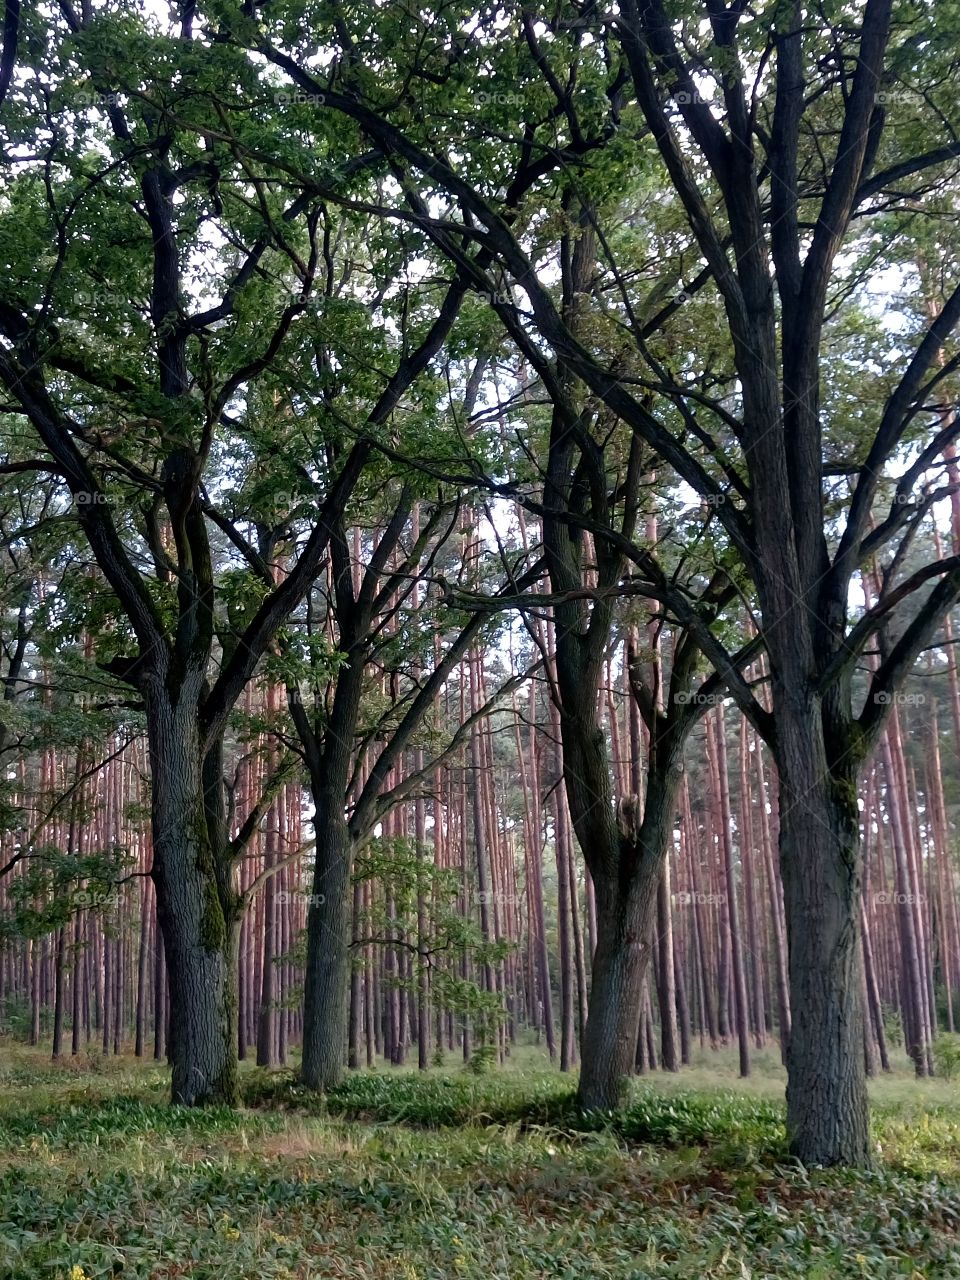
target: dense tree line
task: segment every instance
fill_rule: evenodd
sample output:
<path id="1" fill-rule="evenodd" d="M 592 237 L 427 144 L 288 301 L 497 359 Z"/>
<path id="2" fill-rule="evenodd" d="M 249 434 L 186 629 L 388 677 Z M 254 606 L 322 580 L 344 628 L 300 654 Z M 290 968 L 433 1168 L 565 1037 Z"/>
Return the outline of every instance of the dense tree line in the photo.
<path id="1" fill-rule="evenodd" d="M 573 854 L 562 792 L 557 788 L 554 729 L 542 687 L 532 678 L 528 690 L 504 699 L 433 774 L 428 795 L 400 806 L 360 857 L 349 905 L 353 961 L 340 1063 L 434 1061 L 437 1051 L 463 1053 L 476 1064 L 536 1037 L 563 1066 L 575 1066 L 597 924 L 593 885 Z M 19 811 L 45 819 L 26 855 L 5 879 L 4 1015 L 6 1027 L 65 1054 L 133 1045 L 137 1052 L 165 1056 L 168 1002 L 149 868 L 148 777 L 143 738 L 107 728 L 98 758 L 85 736 L 71 749 L 62 736 L 24 764 L 13 798 Z M 656 923 L 653 971 L 641 1004 L 635 1066 L 675 1070 L 695 1046 L 745 1041 L 745 1053 L 789 1036 L 790 1014 L 770 763 L 746 720 L 734 721 L 717 698 L 690 744 Z M 932 1036 L 957 1027 L 957 871 L 947 814 L 955 808 L 954 672 L 942 650 L 910 685 L 863 790 L 867 862 L 864 919 L 868 1021 L 863 1050 L 869 1072 L 885 1068 L 896 1051 L 908 1051 L 920 1075 L 933 1068 Z M 240 933 L 238 1053 L 266 1064 L 281 1062 L 301 1043 L 305 952 L 300 939 L 312 895 L 309 788 L 291 779 L 275 795 L 240 871 L 240 888 L 253 893 Z M 644 741 L 622 670 L 614 660 L 601 685 L 617 793 L 629 810 Z M 440 702 L 452 728 L 471 702 L 499 682 L 477 649 L 454 673 Z M 276 722 L 276 707 L 255 708 L 252 690 L 243 704 L 261 750 L 237 750 L 238 809 L 269 763 L 265 725 Z M 734 976 L 733 955 L 742 956 L 746 1006 Z M 9 858 L 25 842 L 15 830 L 4 845 Z M 731 845 L 735 895 L 727 893 Z"/>
<path id="2" fill-rule="evenodd" d="M 744 1074 L 753 1044 L 776 1032 L 786 1061 L 792 1150 L 808 1162 L 864 1164 L 870 1157 L 865 1075 L 888 1058 L 893 1009 L 918 1073 L 933 1069 L 936 1029 L 954 1027 L 959 940 L 950 798 L 959 722 L 952 611 L 960 596 L 956 421 L 955 10 L 881 0 L 808 12 L 790 0 L 754 12 L 738 5 L 495 7 L 181 5 L 172 23 L 65 2 L 7 26 L 0 74 L 7 181 L 0 210 L 4 596 L 4 985 L 37 1037 L 49 1007 L 57 1052 L 67 1024 L 117 1047 L 127 1029 L 171 1058 L 174 1100 L 235 1102 L 239 1051 L 270 1063 L 301 1042 L 304 1083 L 332 1086 L 346 1063 L 454 1048 L 480 1064 L 531 1026 L 579 1077 L 584 1107 L 615 1107 L 637 1065 L 678 1066 L 694 1037 L 737 1040 Z"/>

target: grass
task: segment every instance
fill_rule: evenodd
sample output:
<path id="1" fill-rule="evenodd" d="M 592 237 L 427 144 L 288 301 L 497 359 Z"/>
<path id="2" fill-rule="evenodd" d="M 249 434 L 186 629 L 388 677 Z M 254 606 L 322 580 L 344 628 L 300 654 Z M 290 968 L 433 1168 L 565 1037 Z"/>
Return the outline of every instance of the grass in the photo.
<path id="1" fill-rule="evenodd" d="M 166 1105 L 166 1072 L 125 1058 L 54 1066 L 32 1051 L 0 1045 L 0 1280 L 84 1280 L 116 1276 L 150 1280 L 309 1280 L 347 1276 L 363 1280 L 523 1280 L 534 1277 L 672 1280 L 678 1278 L 956 1277 L 960 1280 L 960 1087 L 943 1081 L 915 1083 L 903 1073 L 877 1083 L 873 1093 L 878 1167 L 868 1174 L 801 1170 L 784 1155 L 780 1063 L 760 1056 L 755 1081 L 737 1081 L 725 1054 L 699 1062 L 679 1077 L 638 1080 L 623 1114 L 580 1119 L 572 1105 L 572 1083 L 529 1052 L 503 1071 L 476 1078 L 452 1063 L 423 1077 L 412 1071 L 357 1072 L 325 1100 L 305 1096 L 288 1073 L 243 1072 L 246 1109 L 191 1111 Z"/>

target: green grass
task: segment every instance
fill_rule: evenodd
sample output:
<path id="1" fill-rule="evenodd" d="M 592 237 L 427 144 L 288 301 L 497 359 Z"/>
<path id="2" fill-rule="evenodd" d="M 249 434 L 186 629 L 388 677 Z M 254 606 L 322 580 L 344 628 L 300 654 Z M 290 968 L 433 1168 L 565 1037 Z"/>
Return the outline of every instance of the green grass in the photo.
<path id="1" fill-rule="evenodd" d="M 628 1107 L 617 1117 L 576 1115 L 572 1083 L 531 1054 L 503 1071 L 476 1078 L 454 1063 L 429 1075 L 389 1070 L 354 1074 L 324 1101 L 302 1093 L 289 1073 L 243 1072 L 247 1110 L 190 1111 L 166 1105 L 166 1072 L 125 1059 L 52 1066 L 35 1053 L 0 1045 L 0 1280 L 80 1280 L 116 1276 L 150 1280 L 305 1280 L 344 1276 L 364 1280 L 524 1280 L 528 1277 L 747 1280 L 792 1277 L 960 1277 L 960 1088 L 945 1081 L 913 1082 L 903 1073 L 874 1086 L 878 1167 L 869 1174 L 801 1170 L 784 1155 L 780 1064 L 763 1058 L 753 1082 L 737 1081 L 726 1054 L 699 1063 L 679 1077 L 637 1080 Z"/>

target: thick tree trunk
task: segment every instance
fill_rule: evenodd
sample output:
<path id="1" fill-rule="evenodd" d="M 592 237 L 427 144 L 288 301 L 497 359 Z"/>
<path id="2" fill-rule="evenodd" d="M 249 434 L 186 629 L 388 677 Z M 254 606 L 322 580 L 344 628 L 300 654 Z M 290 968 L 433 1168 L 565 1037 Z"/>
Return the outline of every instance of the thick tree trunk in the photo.
<path id="1" fill-rule="evenodd" d="M 635 878 L 625 893 L 615 877 L 595 877 L 598 941 L 594 959 L 589 1012 L 582 1042 L 582 1058 L 578 1099 L 585 1110 L 611 1110 L 622 1105 L 628 1080 L 635 1066 L 643 981 L 650 958 L 650 946 L 659 877 L 646 875 Z"/>
<path id="2" fill-rule="evenodd" d="M 596 898 L 598 943 L 594 954 L 589 1012 L 582 1043 L 582 1057 L 578 1101 L 585 1110 L 615 1109 L 623 1100 L 627 1082 L 634 1069 L 643 987 L 650 959 L 658 890 L 670 841 L 680 775 L 678 767 L 667 767 L 662 774 L 650 774 L 644 816 L 628 866 L 618 863 L 611 875 L 595 864 L 593 874 Z"/>
<path id="3" fill-rule="evenodd" d="M 235 911 L 223 899 L 205 814 L 198 727 L 189 705 L 181 712 L 157 698 L 148 701 L 148 726 L 153 784 L 153 878 L 166 960 L 170 1000 L 170 1045 L 173 1102 L 188 1105 L 220 1104 L 233 1105 L 238 1101 L 235 1014 Z"/>
<path id="4" fill-rule="evenodd" d="M 868 1104 L 863 1047 L 859 936 L 861 872 L 859 814 L 855 770 L 839 742 L 830 743 L 836 760 L 832 773 L 827 764 L 822 725 L 816 712 L 805 716 L 801 709 L 791 723 L 786 714 L 778 718 L 780 787 L 780 849 L 788 938 L 792 1028 L 788 1048 L 787 1124 L 792 1153 L 806 1164 L 864 1166 L 870 1163 Z"/>
<path id="5" fill-rule="evenodd" d="M 334 797 L 315 793 L 317 844 L 312 896 L 308 912 L 304 1004 L 304 1033 L 301 1075 L 304 1085 L 320 1090 L 334 1087 L 342 1079 L 347 1031 L 352 896 L 350 890 L 353 855 L 353 847 L 341 806 Z"/>

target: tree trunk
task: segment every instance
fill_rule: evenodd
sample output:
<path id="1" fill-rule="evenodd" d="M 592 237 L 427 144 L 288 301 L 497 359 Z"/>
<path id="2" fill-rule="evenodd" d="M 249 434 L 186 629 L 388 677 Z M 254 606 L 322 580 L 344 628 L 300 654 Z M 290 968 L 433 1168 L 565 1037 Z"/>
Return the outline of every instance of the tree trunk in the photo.
<path id="1" fill-rule="evenodd" d="M 657 990 L 661 1027 L 661 1056 L 664 1069 L 673 1072 L 678 1071 L 680 1063 L 679 1046 L 679 1030 L 677 1018 L 677 986 L 674 962 L 674 946 L 671 899 L 669 859 L 665 859 L 657 893 L 657 920 L 658 972 Z"/>
<path id="2" fill-rule="evenodd" d="M 720 806 L 721 840 L 729 933 L 734 1012 L 738 1039 L 740 1076 L 747 1077 L 750 1072 L 747 996 L 740 922 L 738 886 L 734 859 L 725 724 L 722 703 L 716 710 L 714 766 L 716 770 Z"/>
<path id="3" fill-rule="evenodd" d="M 861 901 L 861 924 L 863 944 L 863 959 L 865 974 L 865 984 L 868 1002 L 864 1012 L 864 1017 L 869 1012 L 873 1025 L 873 1035 L 876 1042 L 881 1066 L 886 1073 L 891 1070 L 887 1047 L 881 1003 L 875 975 L 872 946 L 864 905 Z"/>
<path id="4" fill-rule="evenodd" d="M 264 887 L 262 907 L 264 919 L 259 1013 L 257 1026 L 256 1059 L 257 1065 L 271 1067 L 277 1065 L 276 1042 L 277 994 L 275 989 L 278 973 L 276 964 L 278 924 L 278 906 L 277 875 L 268 876 Z M 269 870 L 275 866 L 277 858 L 277 808 L 273 805 L 268 816 L 264 845 L 264 871 Z"/>
<path id="5" fill-rule="evenodd" d="M 426 810 L 423 798 L 418 796 L 414 807 L 415 845 L 418 864 L 417 887 L 417 946 L 421 953 L 429 945 L 427 903 L 428 878 L 425 867 L 426 859 Z M 418 1068 L 425 1071 L 429 1066 L 430 1046 L 429 970 L 422 954 L 417 956 L 417 1034 Z M 424 765 L 422 749 L 417 748 L 414 759 L 414 770 L 421 774 Z"/>
<path id="6" fill-rule="evenodd" d="M 316 815 L 314 820 L 317 839 L 313 891 L 308 913 L 304 1003 L 304 1033 L 301 1078 L 309 1088 L 321 1090 L 334 1087 L 342 1079 L 347 1028 L 352 896 L 350 890 L 353 855 L 352 843 L 342 809 L 342 799 L 315 792 Z"/>
<path id="7" fill-rule="evenodd" d="M 765 867 L 774 940 L 774 951 L 777 985 L 778 1028 L 782 1059 L 785 1064 L 791 1025 L 787 947 L 782 888 L 782 883 L 773 853 L 774 842 L 771 835 L 767 804 L 767 793 L 763 749 L 759 739 L 755 739 L 763 858 Z"/>
<path id="8" fill-rule="evenodd" d="M 597 910 L 597 948 L 594 956 L 589 1012 L 582 1043 L 582 1059 L 578 1100 L 585 1110 L 605 1110 L 619 1107 L 635 1065 L 642 993 L 649 962 L 658 891 L 669 844 L 680 775 L 678 767 L 666 767 L 663 772 L 649 776 L 644 817 L 635 841 L 634 864 L 627 875 L 619 864 L 607 875 L 598 863 L 593 870 Z"/>
<path id="9" fill-rule="evenodd" d="M 149 881 L 145 880 L 141 900 L 141 915 L 139 937 L 136 1001 L 135 1028 L 135 1056 L 142 1057 L 144 1052 L 147 998 L 147 962 L 150 935 L 149 894 Z"/>
<path id="10" fill-rule="evenodd" d="M 235 909 L 218 877 L 206 816 L 198 727 L 187 697 L 183 711 L 158 696 L 148 699 L 148 727 L 153 785 L 153 878 L 166 960 L 171 1009 L 170 1046 L 173 1102 L 188 1105 L 218 1104 L 233 1105 L 238 1102 L 235 1014 Z"/>
<path id="11" fill-rule="evenodd" d="M 624 893 L 616 878 L 595 876 L 598 940 L 594 961 L 589 1013 L 582 1041 L 582 1060 L 578 1102 L 585 1110 L 612 1110 L 622 1105 L 629 1076 L 634 1071 L 643 981 L 650 955 L 650 940 L 656 903 L 657 879 L 638 877 Z"/>
<path id="12" fill-rule="evenodd" d="M 52 1056 L 55 1060 L 60 1058 L 62 1054 L 62 1045 L 64 1020 L 65 986 L 66 926 L 61 926 L 57 932 L 55 972 L 54 1020 L 53 1033 Z"/>
<path id="13" fill-rule="evenodd" d="M 787 1124 L 792 1153 L 806 1164 L 865 1166 L 870 1160 L 868 1105 L 863 1049 L 859 938 L 860 840 L 856 771 L 839 741 L 830 743 L 836 761 L 832 773 L 827 764 L 822 723 L 818 714 L 802 707 L 793 715 L 778 716 L 780 792 L 780 852 L 788 937 L 792 1028 L 788 1046 Z"/>
<path id="14" fill-rule="evenodd" d="M 350 985 L 350 997 L 348 1021 L 348 1064 L 351 1069 L 360 1069 L 363 1047 L 364 1016 L 366 996 L 365 987 L 365 977 L 366 965 L 362 967 L 356 958 L 351 968 Z M 364 897 L 364 883 L 358 880 L 355 884 L 353 890 L 351 921 L 351 930 L 354 947 L 358 946 L 362 938 L 362 921 Z"/>

